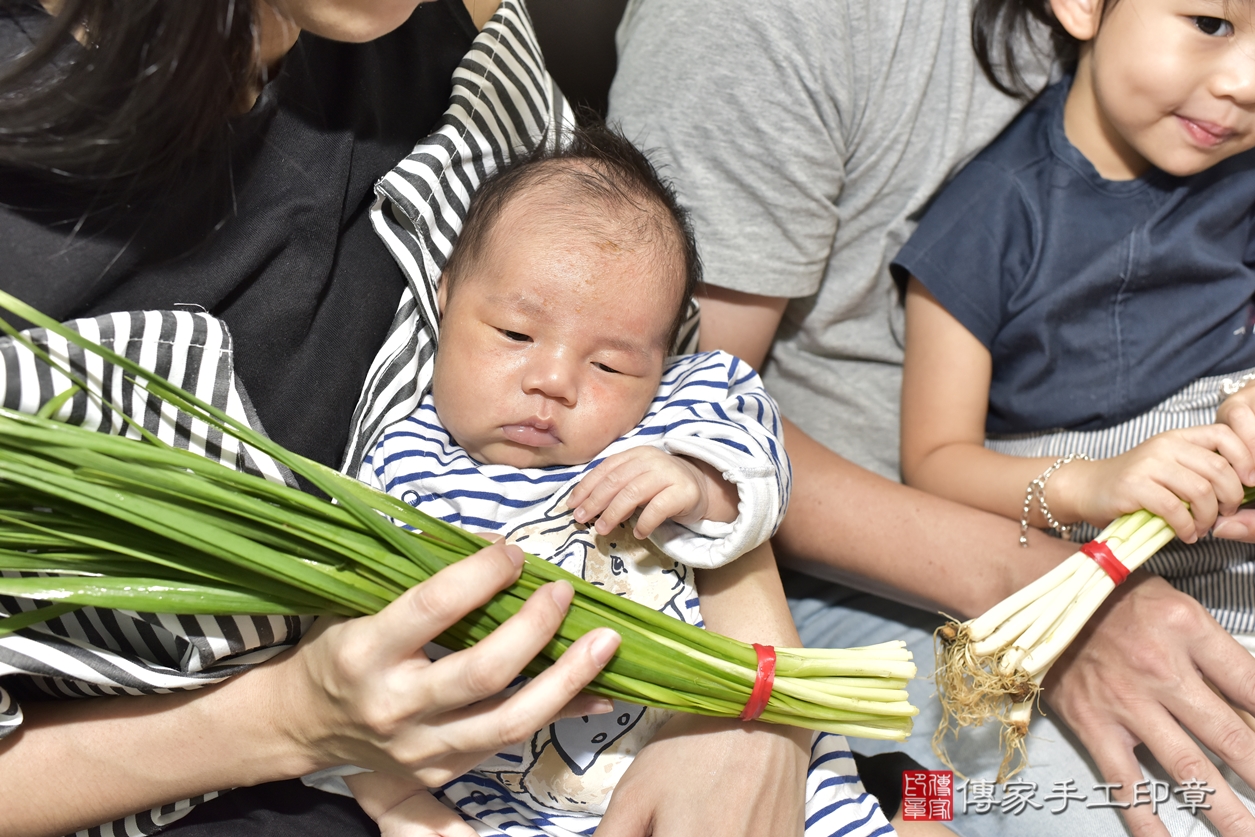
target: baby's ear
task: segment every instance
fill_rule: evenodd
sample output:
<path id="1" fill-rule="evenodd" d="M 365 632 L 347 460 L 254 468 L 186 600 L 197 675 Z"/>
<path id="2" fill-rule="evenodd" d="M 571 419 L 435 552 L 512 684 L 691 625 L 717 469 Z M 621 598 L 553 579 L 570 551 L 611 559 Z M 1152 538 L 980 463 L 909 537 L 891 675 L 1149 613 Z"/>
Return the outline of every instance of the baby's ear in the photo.
<path id="1" fill-rule="evenodd" d="M 1055 17 L 1068 33 L 1079 41 L 1085 42 L 1095 38 L 1102 19 L 1103 0 L 1051 0 L 1051 9 Z"/>
<path id="2" fill-rule="evenodd" d="M 442 275 L 438 280 L 437 293 L 438 313 L 442 318 L 446 307 L 448 283 L 446 277 Z"/>

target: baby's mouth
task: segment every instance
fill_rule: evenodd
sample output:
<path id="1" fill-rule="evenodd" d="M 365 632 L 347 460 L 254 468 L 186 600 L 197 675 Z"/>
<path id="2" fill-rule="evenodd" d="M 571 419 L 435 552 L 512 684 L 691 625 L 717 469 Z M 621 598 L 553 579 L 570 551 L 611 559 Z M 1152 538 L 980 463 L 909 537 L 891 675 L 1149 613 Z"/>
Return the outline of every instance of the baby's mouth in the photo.
<path id="1" fill-rule="evenodd" d="M 559 445 L 562 441 L 557 435 L 551 422 L 536 419 L 532 419 L 522 423 L 503 426 L 502 430 L 507 439 L 516 443 L 531 447 L 545 447 Z"/>

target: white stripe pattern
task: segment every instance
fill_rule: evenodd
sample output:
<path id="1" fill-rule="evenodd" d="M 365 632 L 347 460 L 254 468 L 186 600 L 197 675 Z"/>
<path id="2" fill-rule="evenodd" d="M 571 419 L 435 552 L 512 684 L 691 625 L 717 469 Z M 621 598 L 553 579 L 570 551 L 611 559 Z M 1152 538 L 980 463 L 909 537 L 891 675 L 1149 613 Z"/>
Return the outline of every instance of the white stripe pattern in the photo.
<path id="1" fill-rule="evenodd" d="M 1145 413 L 1116 426 L 1094 431 L 1056 431 L 986 439 L 986 447 L 997 452 L 1024 457 L 1059 457 L 1076 451 L 1097 459 L 1116 456 L 1164 431 L 1214 423 L 1221 396 L 1221 384 L 1225 379 L 1241 377 L 1243 371 L 1199 379 Z M 1209 535 L 1191 546 L 1175 539 L 1146 563 L 1146 568 L 1164 577 L 1176 587 L 1197 599 L 1231 633 L 1255 633 L 1255 545 L 1214 538 Z M 1073 539 L 1083 542 L 1093 538 L 1098 530 L 1087 524 L 1078 524 Z"/>

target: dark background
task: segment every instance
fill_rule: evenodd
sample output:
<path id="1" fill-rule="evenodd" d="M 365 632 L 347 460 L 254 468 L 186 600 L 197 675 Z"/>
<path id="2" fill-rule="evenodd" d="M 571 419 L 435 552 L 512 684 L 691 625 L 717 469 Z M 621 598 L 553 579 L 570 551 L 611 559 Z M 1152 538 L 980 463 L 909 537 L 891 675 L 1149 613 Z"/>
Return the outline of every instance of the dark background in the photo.
<path id="1" fill-rule="evenodd" d="M 608 91 L 616 66 L 614 32 L 628 0 L 526 0 L 549 71 L 574 107 L 587 106 L 604 117 Z"/>

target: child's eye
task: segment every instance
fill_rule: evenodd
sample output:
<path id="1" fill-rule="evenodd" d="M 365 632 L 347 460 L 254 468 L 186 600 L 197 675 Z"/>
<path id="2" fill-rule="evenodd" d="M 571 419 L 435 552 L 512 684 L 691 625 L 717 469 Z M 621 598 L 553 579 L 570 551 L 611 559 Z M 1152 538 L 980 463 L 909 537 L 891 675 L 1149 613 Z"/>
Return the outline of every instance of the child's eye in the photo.
<path id="1" fill-rule="evenodd" d="M 1198 30 L 1209 36 L 1228 35 L 1232 33 L 1232 24 L 1224 19 L 1206 16 L 1194 16 L 1193 19 L 1195 25 Z"/>
<path id="2" fill-rule="evenodd" d="M 619 371 L 605 364 L 601 363 L 594 363 L 595 366 L 602 371 L 613 374 L 621 374 Z"/>
<path id="3" fill-rule="evenodd" d="M 503 329 L 498 329 L 501 334 L 511 341 L 520 342 L 530 342 L 531 338 L 527 335 L 521 333 Z"/>

